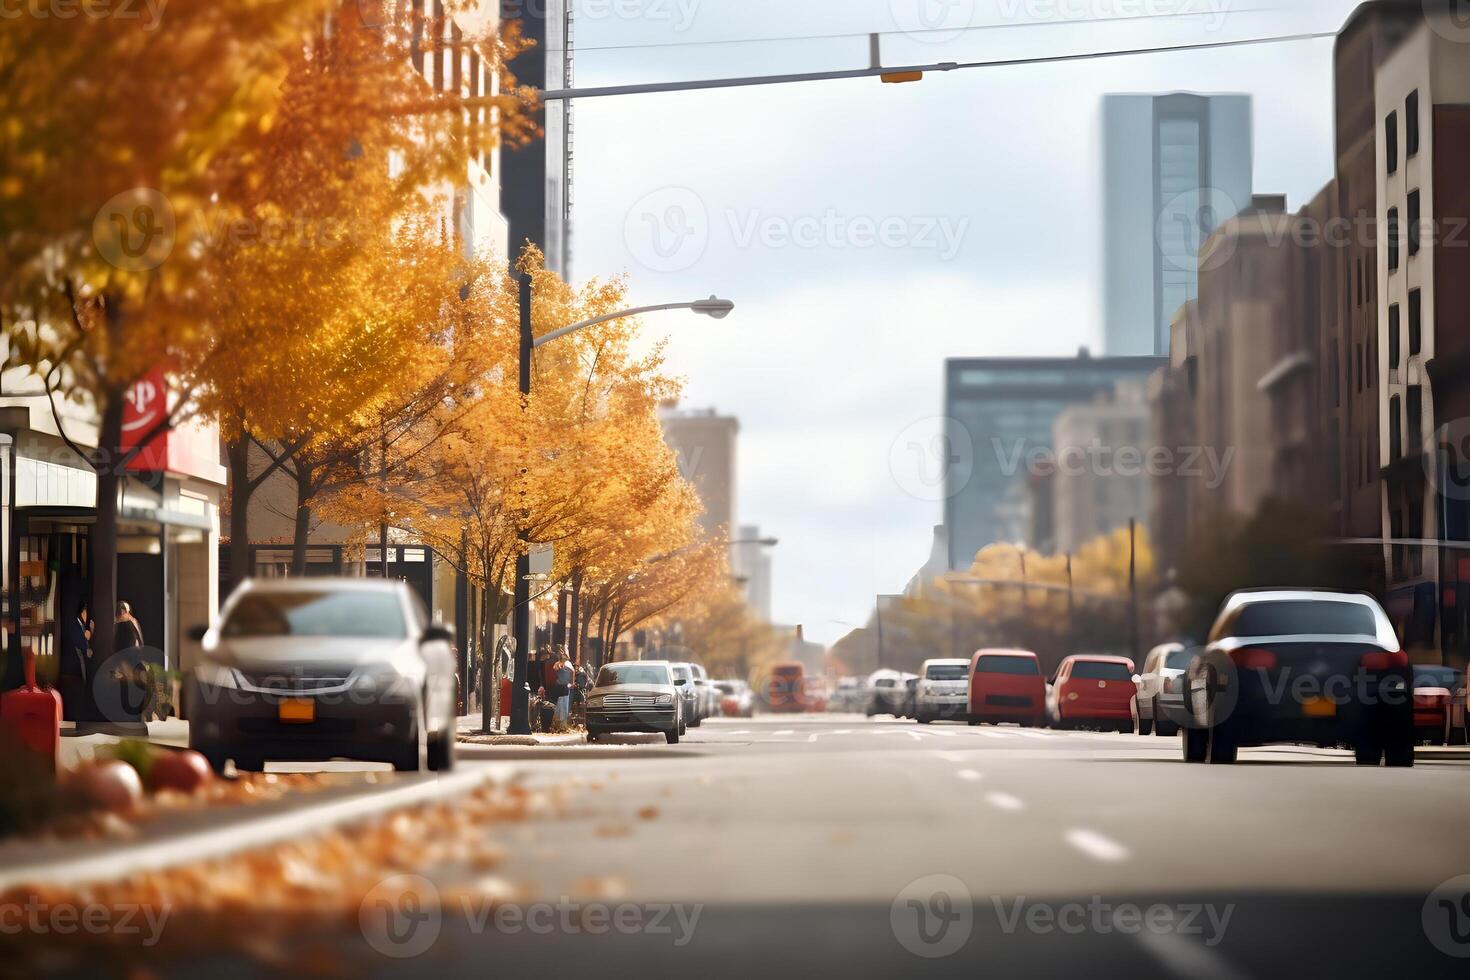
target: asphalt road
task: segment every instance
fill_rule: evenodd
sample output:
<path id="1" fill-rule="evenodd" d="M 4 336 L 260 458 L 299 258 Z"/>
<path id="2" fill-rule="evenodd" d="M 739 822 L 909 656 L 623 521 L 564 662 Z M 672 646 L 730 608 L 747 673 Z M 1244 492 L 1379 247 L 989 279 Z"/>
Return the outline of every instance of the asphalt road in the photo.
<path id="1" fill-rule="evenodd" d="M 600 976 L 898 975 L 905 973 L 1194 977 L 1464 975 L 1470 938 L 1470 750 L 1423 749 L 1414 769 L 1359 769 L 1346 752 L 1288 747 L 1244 750 L 1233 768 L 1184 765 L 1177 739 L 874 720 L 851 716 L 781 716 L 708 722 L 676 747 L 630 735 L 623 744 L 527 753 L 522 762 L 528 787 L 573 787 L 564 813 L 538 824 L 496 829 L 509 851 L 497 878 L 517 896 L 499 919 L 457 897 L 443 898 L 442 927 L 424 954 L 399 959 L 370 952 L 361 966 L 387 973 L 473 973 L 491 962 L 515 975 Z M 450 897 L 461 880 L 446 871 L 428 876 Z M 374 934 L 372 942 L 392 954 L 407 952 L 409 944 Z"/>
<path id="2" fill-rule="evenodd" d="M 828 715 L 710 721 L 676 746 L 632 735 L 615 744 L 569 748 L 462 747 L 462 765 L 514 762 L 526 787 L 563 800 L 535 822 L 493 824 L 482 829 L 505 848 L 505 861 L 490 873 L 453 867 L 403 869 L 408 878 L 384 882 L 340 934 L 303 937 L 302 949 L 333 945 L 333 962 L 351 975 L 559 977 L 1028 976 L 1239 978 L 1261 976 L 1463 976 L 1470 947 L 1470 749 L 1422 749 L 1414 769 L 1359 769 L 1346 752 L 1290 747 L 1243 750 L 1235 767 L 1185 766 L 1176 739 L 907 722 Z M 171 964 L 163 975 L 260 976 L 261 964 L 224 953 L 206 963 Z M 269 972 L 291 972 L 289 955 Z"/>

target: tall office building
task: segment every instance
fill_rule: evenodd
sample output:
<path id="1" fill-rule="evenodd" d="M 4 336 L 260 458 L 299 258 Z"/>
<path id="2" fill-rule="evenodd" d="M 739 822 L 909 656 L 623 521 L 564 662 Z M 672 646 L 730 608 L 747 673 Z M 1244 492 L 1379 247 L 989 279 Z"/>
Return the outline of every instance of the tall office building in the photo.
<path id="1" fill-rule="evenodd" d="M 1250 204 L 1252 193 L 1251 101 L 1249 95 L 1172 94 L 1118 94 L 1105 96 L 1102 103 L 1105 298 L 1105 353 L 1110 356 L 1163 355 L 1168 353 L 1169 326 L 1176 309 L 1197 295 L 1199 250 L 1214 228 Z"/>
<path id="2" fill-rule="evenodd" d="M 766 546 L 761 543 L 762 535 L 761 528 L 756 525 L 744 525 L 731 537 L 740 542 L 732 547 L 734 571 L 742 580 L 747 603 L 766 622 L 770 622 L 772 613 L 772 557 Z"/>
<path id="3" fill-rule="evenodd" d="M 501 155 L 502 208 L 507 219 L 512 262 L 528 239 L 544 251 L 547 267 L 570 280 L 572 183 L 572 107 L 570 101 L 547 101 L 541 121 L 545 135 L 523 147 L 505 150 Z M 535 44 L 511 62 L 509 67 L 519 82 L 545 90 L 569 89 L 573 83 L 574 24 L 569 0 L 549 0 L 528 4 L 520 0 L 501 0 L 502 17 L 519 20 L 524 36 Z"/>
<path id="4" fill-rule="evenodd" d="M 736 449 L 739 424 L 737 418 L 719 415 L 714 409 L 682 409 L 669 405 L 660 410 L 660 418 L 666 443 L 677 453 L 681 475 L 693 484 L 704 507 L 701 524 L 708 534 L 726 533 L 732 541 L 737 539 L 736 508 Z"/>
<path id="5" fill-rule="evenodd" d="M 952 461 L 945 469 L 945 526 L 949 538 L 948 557 L 953 570 L 968 569 L 980 549 L 995 542 L 1022 539 L 1031 521 L 1013 511 L 1029 497 L 1028 483 L 1053 469 L 1053 427 L 1059 415 L 1070 405 L 1089 403 L 1114 391 L 1118 382 L 1144 382 L 1148 375 L 1166 362 L 1166 358 L 1149 356 L 1092 358 L 1083 350 L 1077 358 L 999 358 L 953 359 L 946 361 L 945 403 L 946 439 Z"/>

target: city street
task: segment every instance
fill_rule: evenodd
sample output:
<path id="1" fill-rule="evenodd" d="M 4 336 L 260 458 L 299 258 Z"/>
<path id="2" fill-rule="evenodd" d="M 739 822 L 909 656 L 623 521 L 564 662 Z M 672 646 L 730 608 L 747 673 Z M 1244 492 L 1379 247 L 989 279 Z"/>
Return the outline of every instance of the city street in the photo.
<path id="1" fill-rule="evenodd" d="M 1461 816 L 1470 804 L 1470 750 L 1428 749 L 1412 770 L 1358 769 L 1346 753 L 1294 747 L 1246 750 L 1235 768 L 1185 766 L 1175 739 L 905 722 L 849 716 L 771 716 L 711 721 L 675 748 L 630 735 L 621 745 L 521 752 L 517 761 L 528 789 L 570 788 L 564 809 L 548 819 L 487 829 L 507 847 L 497 880 L 527 918 L 497 918 L 457 894 L 466 881 L 451 869 L 425 870 L 443 897 L 443 930 L 421 953 L 411 927 L 392 941 L 367 929 L 375 953 L 351 935 L 348 956 L 362 969 L 405 975 L 481 973 L 488 962 L 517 976 L 543 970 L 569 974 L 747 976 L 757 970 L 890 976 L 919 965 L 953 974 L 1050 975 L 1087 962 L 1093 974 L 1207 977 L 1384 972 L 1447 976 L 1458 964 L 1432 943 L 1470 952 L 1439 908 L 1420 921 L 1432 891 L 1470 866 Z M 635 908 L 626 933 L 591 918 L 588 904 Z M 550 905 L 538 932 L 531 909 Z M 933 920 L 918 924 L 912 900 Z"/>

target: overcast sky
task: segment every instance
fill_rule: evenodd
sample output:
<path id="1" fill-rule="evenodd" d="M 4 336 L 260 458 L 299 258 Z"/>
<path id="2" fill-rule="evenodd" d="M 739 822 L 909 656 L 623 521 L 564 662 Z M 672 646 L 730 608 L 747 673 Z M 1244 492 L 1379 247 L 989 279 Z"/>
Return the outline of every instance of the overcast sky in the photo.
<path id="1" fill-rule="evenodd" d="M 647 322 L 653 334 L 668 337 L 671 370 L 686 379 L 686 405 L 715 408 L 740 418 L 738 518 L 776 536 L 774 613 L 779 622 L 805 624 L 808 637 L 830 642 L 867 617 L 876 593 L 899 591 L 925 558 L 942 510 L 902 450 L 914 433 L 936 429 L 942 409 L 942 361 L 949 356 L 1070 355 L 1081 345 L 1101 348 L 1099 97 L 1108 92 L 1243 92 L 1253 95 L 1255 192 L 1285 193 L 1295 209 L 1331 177 L 1331 39 L 1304 42 L 930 75 L 917 84 L 885 85 L 873 79 L 583 100 L 575 103 L 574 277 L 628 273 L 635 300 L 657 303 L 716 293 L 738 302 L 736 314 L 719 323 L 666 314 Z M 994 59 L 1337 30 L 1355 4 L 1349 0 L 576 0 L 577 86 L 866 67 L 868 31 L 882 31 L 885 65 Z"/>

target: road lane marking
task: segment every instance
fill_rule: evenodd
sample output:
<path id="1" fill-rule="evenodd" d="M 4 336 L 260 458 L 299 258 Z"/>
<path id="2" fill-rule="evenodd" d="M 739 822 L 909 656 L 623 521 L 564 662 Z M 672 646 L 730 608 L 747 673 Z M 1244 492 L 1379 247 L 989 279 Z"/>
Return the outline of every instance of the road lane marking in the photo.
<path id="1" fill-rule="evenodd" d="M 982 774 L 972 769 L 961 769 L 956 772 L 956 776 L 962 780 L 972 782 L 978 781 L 983 778 Z"/>
<path id="2" fill-rule="evenodd" d="M 794 731 L 790 729 L 783 729 L 770 733 L 774 736 L 786 736 L 794 734 Z"/>
<path id="3" fill-rule="evenodd" d="M 935 753 L 936 757 L 946 762 L 957 763 L 965 761 L 966 756 L 963 752 L 947 751 L 940 751 Z"/>
<path id="4" fill-rule="evenodd" d="M 1065 838 L 1069 844 L 1091 857 L 1101 861 L 1114 862 L 1126 859 L 1129 855 L 1127 848 L 1107 837 L 1085 828 L 1075 828 L 1065 833 Z"/>
<path id="5" fill-rule="evenodd" d="M 1023 728 L 1018 730 L 1014 733 L 1025 737 L 1047 739 L 1055 737 L 1048 733 Z"/>
<path id="6" fill-rule="evenodd" d="M 1018 811 L 1024 809 L 1025 803 L 1013 795 L 1001 792 L 992 792 L 985 795 L 986 801 L 997 808 L 1010 811 Z"/>
<path id="7" fill-rule="evenodd" d="M 1010 734 L 1002 732 L 986 730 L 981 730 L 979 734 L 983 736 L 991 738 L 1006 739 L 1011 738 Z"/>

